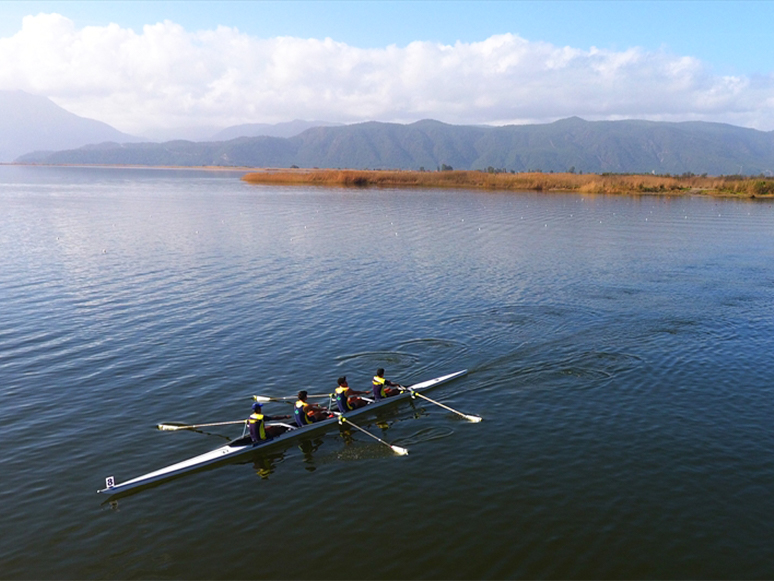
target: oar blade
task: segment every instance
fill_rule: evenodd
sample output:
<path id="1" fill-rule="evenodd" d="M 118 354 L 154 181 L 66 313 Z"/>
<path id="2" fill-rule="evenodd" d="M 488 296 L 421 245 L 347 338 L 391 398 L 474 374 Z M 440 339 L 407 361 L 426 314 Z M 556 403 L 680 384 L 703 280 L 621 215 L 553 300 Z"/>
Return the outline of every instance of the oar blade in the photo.
<path id="1" fill-rule="evenodd" d="M 467 415 L 467 414 L 463 416 L 469 421 L 475 423 L 481 422 L 483 419 L 482 417 L 471 415 Z"/>
<path id="2" fill-rule="evenodd" d="M 186 425 L 163 424 L 162 424 L 157 425 L 157 429 L 163 431 L 173 431 L 190 428 Z"/>
<path id="3" fill-rule="evenodd" d="M 390 445 L 390 448 L 398 455 L 399 455 L 403 456 L 408 455 L 409 451 L 405 448 L 403 448 L 399 446 L 394 445 Z"/>

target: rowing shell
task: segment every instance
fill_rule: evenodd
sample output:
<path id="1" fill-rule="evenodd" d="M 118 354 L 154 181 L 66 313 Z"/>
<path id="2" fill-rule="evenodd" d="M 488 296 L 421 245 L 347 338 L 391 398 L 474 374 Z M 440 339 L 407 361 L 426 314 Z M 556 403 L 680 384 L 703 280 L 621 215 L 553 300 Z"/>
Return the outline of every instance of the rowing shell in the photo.
<path id="1" fill-rule="evenodd" d="M 338 418 L 331 418 L 299 428 L 282 423 L 291 429 L 271 440 L 254 445 L 248 436 L 237 439 L 222 447 L 115 485 L 112 476 L 106 480 L 106 488 L 96 491 L 102 494 L 113 495 L 169 479 L 200 468 L 227 461 L 239 456 L 259 450 L 265 450 L 304 436 L 322 432 L 339 423 Z M 343 414 L 344 418 L 351 418 L 406 399 L 411 397 L 411 393 L 407 391 Z M 409 387 L 414 391 L 425 391 L 467 374 L 467 369 L 419 383 Z"/>

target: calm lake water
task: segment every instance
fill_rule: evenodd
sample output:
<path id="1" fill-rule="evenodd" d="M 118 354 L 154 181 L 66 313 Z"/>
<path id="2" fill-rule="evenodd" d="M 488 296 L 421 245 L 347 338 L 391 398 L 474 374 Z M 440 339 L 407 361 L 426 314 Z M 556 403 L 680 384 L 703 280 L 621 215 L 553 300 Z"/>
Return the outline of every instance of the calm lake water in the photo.
<path id="1" fill-rule="evenodd" d="M 484 192 L 317 189 L 249 186 L 235 173 L 152 170 L 0 167 L 0 579 L 577 579 L 774 578 L 774 204 L 697 198 L 621 197 Z M 405 404 L 379 424 L 369 422 L 371 432 L 411 450 L 404 458 L 357 432 L 350 442 L 333 432 L 311 442 L 184 477 L 112 502 L 94 492 L 113 474 L 119 482 L 219 446 L 242 431 L 231 425 L 206 433 L 157 431 L 154 425 L 168 421 L 199 423 L 245 418 L 254 394 L 290 395 L 302 388 L 326 393 L 344 373 L 353 387 L 365 389 L 377 366 L 404 384 L 468 368 L 468 376 L 432 391 L 432 397 L 486 420 L 475 425 L 431 404 Z M 269 404 L 266 413 L 287 413 L 289 406 Z"/>

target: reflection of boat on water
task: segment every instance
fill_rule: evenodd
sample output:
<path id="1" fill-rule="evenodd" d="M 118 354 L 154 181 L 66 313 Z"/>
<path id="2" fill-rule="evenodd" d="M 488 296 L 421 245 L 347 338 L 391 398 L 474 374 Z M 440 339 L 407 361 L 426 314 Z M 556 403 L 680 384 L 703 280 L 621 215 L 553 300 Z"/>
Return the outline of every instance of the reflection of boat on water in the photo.
<path id="1" fill-rule="evenodd" d="M 270 475 L 274 472 L 276 464 L 284 460 L 285 452 L 283 451 L 276 453 L 269 453 L 257 455 L 253 459 L 253 467 L 257 475 L 264 479 L 268 479 Z"/>
<path id="2" fill-rule="evenodd" d="M 249 436 L 244 436 L 216 449 L 118 484 L 114 482 L 112 476 L 107 479 L 105 488 L 96 492 L 109 495 L 122 493 L 174 478 L 180 475 L 218 464 L 225 463 L 250 453 L 271 450 L 298 439 L 321 434 L 339 423 L 339 418 L 334 417 L 299 428 L 292 426 L 284 433 L 269 441 L 253 444 Z M 415 394 L 428 390 L 467 374 L 467 369 L 412 385 L 408 390 L 392 397 L 371 403 L 367 406 L 345 413 L 342 417 L 349 419 L 375 412 L 410 398 Z"/>
<path id="3" fill-rule="evenodd" d="M 312 472 L 316 470 L 316 466 L 314 460 L 314 453 L 319 449 L 323 442 L 322 438 L 317 437 L 313 439 L 302 439 L 299 443 L 299 448 L 303 454 L 304 458 L 305 468 L 307 471 Z"/>

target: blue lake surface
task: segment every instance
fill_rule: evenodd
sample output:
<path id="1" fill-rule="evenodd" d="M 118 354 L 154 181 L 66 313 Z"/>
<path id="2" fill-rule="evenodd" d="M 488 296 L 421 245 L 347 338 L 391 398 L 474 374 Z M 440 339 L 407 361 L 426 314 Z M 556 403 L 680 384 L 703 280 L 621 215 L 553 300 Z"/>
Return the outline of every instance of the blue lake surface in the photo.
<path id="1" fill-rule="evenodd" d="M 677 579 L 774 578 L 774 203 L 687 197 L 635 197 L 427 190 L 334 189 L 248 185 L 232 172 L 5 166 L 0 175 L 0 579 Z M 486 420 L 475 425 L 428 403 L 404 404 L 380 422 L 368 422 L 371 433 L 411 450 L 402 458 L 360 433 L 346 439 L 335 431 L 309 442 L 180 478 L 110 503 L 94 492 L 113 474 L 119 482 L 217 447 L 241 432 L 229 425 L 206 433 L 157 431 L 156 424 L 169 421 L 201 423 L 245 418 L 254 394 L 286 397 L 302 389 L 326 393 L 343 374 L 356 389 L 366 389 L 377 366 L 405 384 L 468 368 L 469 375 L 432 392 L 433 398 Z M 290 406 L 269 404 L 266 413 L 286 413 Z"/>

